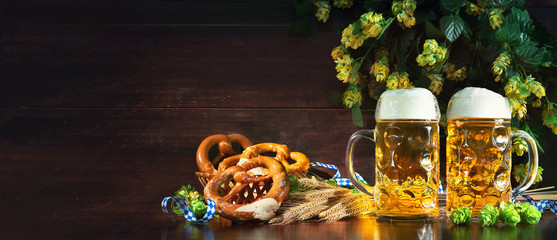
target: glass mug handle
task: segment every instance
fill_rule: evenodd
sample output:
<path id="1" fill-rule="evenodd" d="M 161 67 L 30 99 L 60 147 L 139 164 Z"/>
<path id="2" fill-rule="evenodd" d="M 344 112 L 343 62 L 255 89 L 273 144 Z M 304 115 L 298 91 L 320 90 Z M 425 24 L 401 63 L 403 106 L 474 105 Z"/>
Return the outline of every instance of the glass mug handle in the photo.
<path id="1" fill-rule="evenodd" d="M 366 188 L 357 180 L 353 166 L 353 158 L 354 148 L 357 141 L 364 138 L 371 140 L 375 143 L 375 130 L 370 130 L 364 129 L 355 132 L 351 136 L 348 142 L 345 159 L 345 164 L 347 169 L 348 175 L 347 173 L 349 179 L 354 186 L 359 190 L 369 195 L 373 196 L 373 194 L 369 192 L 367 188 Z M 373 167 L 375 170 L 375 163 Z"/>
<path id="2" fill-rule="evenodd" d="M 528 147 L 528 169 L 526 178 L 515 188 L 513 189 L 511 194 L 512 198 L 514 198 L 529 188 L 533 183 L 537 175 L 538 165 L 538 157 L 537 146 L 533 138 L 529 134 L 524 131 L 520 130 L 513 130 L 510 137 L 514 138 L 517 137 L 526 140 Z"/>

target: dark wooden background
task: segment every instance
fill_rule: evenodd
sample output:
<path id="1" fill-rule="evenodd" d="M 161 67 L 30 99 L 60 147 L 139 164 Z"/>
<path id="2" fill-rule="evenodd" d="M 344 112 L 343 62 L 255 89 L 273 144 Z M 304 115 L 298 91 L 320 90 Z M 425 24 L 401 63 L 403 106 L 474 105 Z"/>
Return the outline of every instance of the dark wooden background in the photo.
<path id="1" fill-rule="evenodd" d="M 287 1 L 149 1 L 127 0 L 112 1 L 70 0 L 13 0 L 0 2 L 0 235 L 4 238 L 24 238 L 117 237 L 151 234 L 152 230 L 171 224 L 162 213 L 159 206 L 163 197 L 171 195 L 181 184 L 200 185 L 195 177 L 195 152 L 199 143 L 207 136 L 218 133 L 243 133 L 255 142 L 276 142 L 286 144 L 293 150 L 304 152 L 313 161 L 336 164 L 343 169 L 345 144 L 350 134 L 359 129 L 352 124 L 350 112 L 333 105 L 326 96 L 329 92 L 342 89 L 343 85 L 337 79 L 329 51 L 340 43 L 336 31 L 350 19 L 350 12 L 333 12 L 331 24 L 313 24 L 312 36 L 302 38 L 287 37 L 295 14 Z M 557 3 L 549 0 L 528 1 L 529 11 L 557 37 Z M 549 153 L 541 156 L 541 163 L 545 168 L 543 185 L 555 185 L 557 168 L 552 157 L 557 151 L 549 148 Z M 373 127 L 373 109 L 365 109 L 366 127 Z M 359 146 L 363 155 L 372 153 Z M 359 171 L 370 176 L 372 169 Z"/>

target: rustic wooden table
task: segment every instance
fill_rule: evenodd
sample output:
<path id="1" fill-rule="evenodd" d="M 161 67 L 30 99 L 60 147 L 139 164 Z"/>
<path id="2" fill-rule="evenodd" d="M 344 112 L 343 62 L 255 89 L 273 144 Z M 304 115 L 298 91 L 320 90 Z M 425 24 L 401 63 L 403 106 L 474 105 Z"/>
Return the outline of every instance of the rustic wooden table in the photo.
<path id="1" fill-rule="evenodd" d="M 501 224 L 494 227 L 482 227 L 477 221 L 468 226 L 455 226 L 443 216 L 436 221 L 429 222 L 415 221 L 392 221 L 379 219 L 374 216 L 360 216 L 334 222 L 307 222 L 285 225 L 264 225 L 236 224 L 223 219 L 210 222 L 208 226 L 200 226 L 182 223 L 166 227 L 161 229 L 161 239 L 240 239 L 244 240 L 251 239 L 265 239 L 269 240 L 280 239 L 421 239 L 502 239 L 506 240 L 521 239 L 553 239 L 557 231 L 557 215 L 547 211 L 538 225 L 528 225 L 520 224 L 515 227 L 506 227 Z"/>
<path id="2" fill-rule="evenodd" d="M 348 239 L 352 240 L 361 239 L 474 239 L 504 240 L 525 239 L 533 240 L 538 239 L 553 239 L 557 231 L 557 216 L 551 212 L 546 211 L 540 222 L 534 225 L 519 224 L 515 227 L 507 227 L 502 224 L 492 227 L 483 227 L 475 220 L 471 225 L 461 226 L 454 225 L 442 215 L 436 221 L 394 221 L 379 219 L 375 216 L 369 215 L 348 218 L 333 222 L 326 222 L 308 221 L 284 225 L 276 225 L 245 223 L 235 223 L 223 218 L 215 218 L 206 225 L 192 224 L 183 220 L 171 220 L 158 213 L 151 212 L 155 215 L 144 216 L 134 215 L 119 215 L 98 211 L 88 216 L 78 216 L 62 221 L 55 219 L 51 221 L 38 221 L 28 217 L 27 222 L 19 222 L 15 224 L 8 222 L 3 222 L 2 235 L 4 239 L 153 239 L 198 239 L 211 240 L 216 239 L 237 240 L 264 239 L 268 240 L 281 239 Z"/>
<path id="3" fill-rule="evenodd" d="M 323 24 L 311 20 L 311 35 L 302 38 L 288 37 L 295 17 L 289 1 L 199 0 L 118 0 L 5 0 L 0 2 L 0 239 L 122 239 L 254 239 L 271 238 L 311 239 L 404 238 L 500 237 L 504 239 L 523 238 L 551 238 L 555 233 L 555 216 L 547 212 L 539 225 L 508 228 L 455 227 L 443 220 L 431 223 L 413 222 L 381 222 L 372 217 L 353 218 L 332 223 L 309 222 L 280 226 L 233 224 L 225 220 L 212 221 L 207 228 L 169 221 L 160 209 L 160 201 L 185 183 L 200 186 L 195 176 L 195 155 L 198 144 L 207 136 L 219 133 L 242 133 L 256 143 L 271 142 L 286 144 L 293 150 L 305 153 L 311 160 L 338 165 L 343 173 L 344 150 L 350 134 L 359 129 L 352 124 L 350 111 L 332 104 L 327 96 L 330 92 L 342 90 L 345 86 L 338 80 L 330 52 L 340 41 L 337 31 L 352 20 L 359 10 L 336 11 L 330 22 Z M 556 37 L 555 19 L 557 4 L 550 0 L 527 0 L 528 10 Z M 540 157 L 544 172 L 544 182 L 537 187 L 556 185 L 557 168 L 552 158 L 557 152 L 557 148 L 548 147 Z M 364 105 L 365 128 L 374 126 L 372 107 Z M 373 170 L 364 164 L 356 167 L 361 174 L 372 180 Z M 371 147 L 362 145 L 361 155 L 369 160 L 373 155 Z M 557 138 L 549 130 L 543 135 L 557 144 Z"/>

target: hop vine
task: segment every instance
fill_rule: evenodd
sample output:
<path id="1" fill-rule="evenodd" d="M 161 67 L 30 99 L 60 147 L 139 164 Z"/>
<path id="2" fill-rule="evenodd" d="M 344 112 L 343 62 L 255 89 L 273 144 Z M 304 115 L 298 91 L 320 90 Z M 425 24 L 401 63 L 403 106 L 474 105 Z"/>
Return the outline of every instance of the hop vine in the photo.
<path id="1" fill-rule="evenodd" d="M 543 26 L 536 23 L 525 8 L 522 1 L 478 0 L 447 1 L 425 0 L 361 1 L 345 0 L 290 0 L 299 19 L 314 19 L 318 22 L 330 22 L 334 11 L 344 11 L 349 8 L 361 7 L 362 13 L 356 16 L 339 30 L 339 45 L 332 49 L 331 56 L 336 72 L 336 78 L 346 86 L 332 98 L 336 103 L 352 110 L 353 123 L 362 127 L 364 119 L 359 108 L 363 106 L 372 106 L 384 90 L 418 87 L 427 88 L 437 96 L 442 109 L 449 101 L 451 94 L 467 86 L 485 87 L 503 95 L 508 99 L 512 114 L 511 127 L 529 132 L 536 140 L 541 152 L 545 135 L 544 125 L 557 135 L 557 105 L 554 101 L 551 87 L 557 83 L 557 66 L 554 61 L 557 51 L 557 46 Z M 522 142 L 513 142 L 513 150 L 518 154 L 523 154 L 525 150 Z"/>

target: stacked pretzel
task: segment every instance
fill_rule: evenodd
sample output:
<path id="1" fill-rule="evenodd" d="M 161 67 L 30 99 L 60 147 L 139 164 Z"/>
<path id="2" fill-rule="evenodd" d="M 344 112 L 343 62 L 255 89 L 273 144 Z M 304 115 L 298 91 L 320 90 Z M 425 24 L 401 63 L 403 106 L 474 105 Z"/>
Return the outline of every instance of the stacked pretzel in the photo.
<path id="1" fill-rule="evenodd" d="M 305 174 L 309 167 L 309 160 L 303 153 L 293 152 L 285 145 L 274 143 L 266 143 L 254 144 L 246 137 L 240 134 L 216 134 L 208 137 L 202 141 L 197 152 L 197 164 L 200 171 L 196 173 L 204 187 L 204 196 L 215 201 L 217 207 L 216 213 L 221 216 L 234 221 L 266 221 L 273 217 L 288 193 L 290 185 L 288 175 L 300 176 Z M 219 154 L 210 161 L 209 157 L 211 148 L 218 145 Z M 237 153 L 233 147 L 234 142 L 238 144 L 244 149 L 242 153 Z M 275 157 L 267 156 L 274 153 Z"/>

